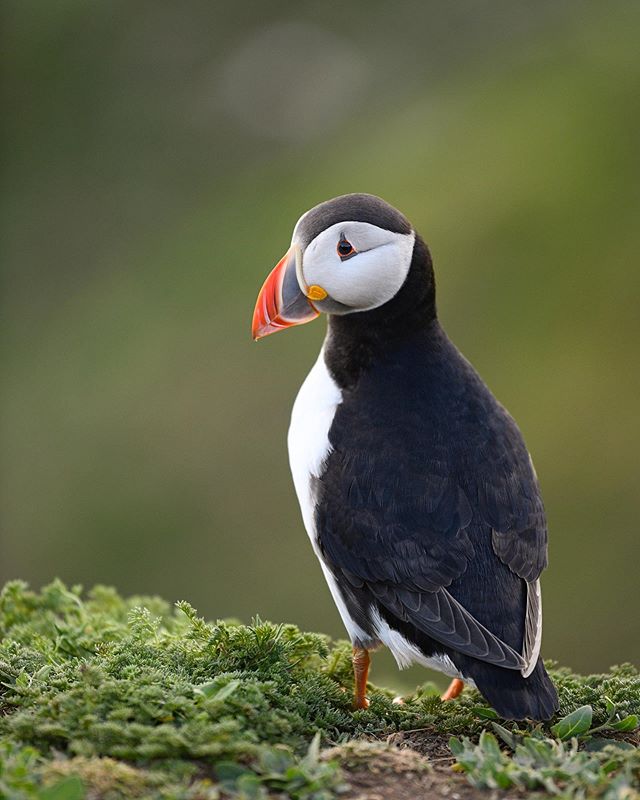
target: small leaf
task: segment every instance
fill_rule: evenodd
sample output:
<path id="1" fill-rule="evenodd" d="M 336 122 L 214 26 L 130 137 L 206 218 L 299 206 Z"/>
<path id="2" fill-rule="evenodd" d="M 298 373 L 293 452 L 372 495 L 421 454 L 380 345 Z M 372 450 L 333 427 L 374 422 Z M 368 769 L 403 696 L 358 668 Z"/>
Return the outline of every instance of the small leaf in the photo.
<path id="1" fill-rule="evenodd" d="M 51 665 L 46 664 L 34 673 L 33 678 L 39 681 L 43 681 L 47 678 L 51 671 Z"/>
<path id="2" fill-rule="evenodd" d="M 480 736 L 479 742 L 480 748 L 486 753 L 498 757 L 501 755 L 499 746 L 496 738 L 489 731 L 483 731 Z"/>
<path id="3" fill-rule="evenodd" d="M 457 756 L 462 754 L 465 748 L 462 742 L 455 736 L 451 736 L 448 743 L 451 750 L 453 754 Z"/>
<path id="4" fill-rule="evenodd" d="M 240 681 L 236 679 L 237 680 L 232 680 L 224 686 L 216 693 L 211 698 L 216 701 L 221 701 L 226 699 L 232 695 L 236 691 L 240 685 Z"/>
<path id="5" fill-rule="evenodd" d="M 594 737 L 587 742 L 584 747 L 585 751 L 594 752 L 600 751 L 610 746 L 623 750 L 635 750 L 636 748 L 631 744 L 627 742 L 609 738 L 599 737 Z"/>
<path id="6" fill-rule="evenodd" d="M 516 736 L 502 726 L 492 721 L 491 725 L 495 732 L 503 742 L 508 745 L 511 749 L 515 749 L 517 742 Z"/>
<path id="7" fill-rule="evenodd" d="M 220 782 L 233 785 L 237 781 L 240 776 L 250 774 L 252 773 L 246 766 L 233 762 L 223 762 L 218 763 L 215 768 L 216 776 Z"/>
<path id="8" fill-rule="evenodd" d="M 487 707 L 474 707 L 469 710 L 478 717 L 485 719 L 492 720 L 500 719 L 497 713 L 493 708 Z"/>
<path id="9" fill-rule="evenodd" d="M 318 730 L 314 736 L 309 746 L 307 753 L 301 762 L 301 765 L 308 769 L 310 769 L 317 766 L 319 759 L 321 735 Z"/>
<path id="10" fill-rule="evenodd" d="M 37 796 L 39 800 L 83 800 L 85 796 L 85 789 L 83 784 L 79 777 L 75 776 L 70 776 L 63 779 L 55 784 L 40 791 Z"/>
<path id="11" fill-rule="evenodd" d="M 220 687 L 218 680 L 196 686 L 195 691 L 208 699 L 215 701 L 222 701 L 228 698 L 237 690 L 240 685 L 240 680 L 230 680 L 226 685 Z"/>
<path id="12" fill-rule="evenodd" d="M 517 746 L 517 755 L 524 755 L 525 759 L 536 765 L 551 765 L 553 758 L 552 740 L 547 739 L 543 740 L 535 739 L 531 737 L 525 737 L 521 746 Z"/>
<path id="13" fill-rule="evenodd" d="M 615 713 L 615 705 L 610 698 L 605 696 L 605 706 L 607 717 L 607 721 L 611 720 Z"/>
<path id="14" fill-rule="evenodd" d="M 624 732 L 634 731 L 638 727 L 639 719 L 637 715 L 633 714 L 634 715 L 629 715 L 621 720 L 609 723 L 607 727 L 608 727 L 617 731 Z"/>
<path id="15" fill-rule="evenodd" d="M 635 745 L 629 742 L 622 740 L 615 740 L 615 748 L 618 750 L 636 751 L 638 749 Z"/>
<path id="16" fill-rule="evenodd" d="M 290 767 L 293 762 L 292 754 L 287 750 L 275 747 L 267 749 L 260 754 L 259 762 L 261 771 L 265 773 L 276 774 L 280 774 L 285 772 Z"/>
<path id="17" fill-rule="evenodd" d="M 194 692 L 208 698 L 212 697 L 218 690 L 219 684 L 216 680 L 211 682 L 194 686 Z"/>
<path id="18" fill-rule="evenodd" d="M 557 723 L 551 727 L 551 730 L 558 739 L 563 740 L 579 736 L 587 732 L 591 726 L 593 715 L 592 707 L 589 705 L 585 705 L 568 714 Z"/>
<path id="19" fill-rule="evenodd" d="M 495 780 L 499 788 L 505 790 L 509 788 L 513 785 L 513 782 L 507 773 L 503 771 L 504 772 L 496 772 L 494 775 Z"/>

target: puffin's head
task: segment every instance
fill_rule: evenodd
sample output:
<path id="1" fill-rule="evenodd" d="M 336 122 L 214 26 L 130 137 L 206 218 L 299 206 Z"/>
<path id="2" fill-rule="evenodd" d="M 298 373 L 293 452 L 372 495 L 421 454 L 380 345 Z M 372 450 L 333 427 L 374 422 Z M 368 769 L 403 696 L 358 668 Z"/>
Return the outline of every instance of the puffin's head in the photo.
<path id="1" fill-rule="evenodd" d="M 266 279 L 258 297 L 253 317 L 252 336 L 258 339 L 290 326 L 302 324 L 315 318 L 322 312 L 333 315 L 343 315 L 375 309 L 386 304 L 396 296 L 405 282 L 412 263 L 416 235 L 406 218 L 397 210 L 378 197 L 366 194 L 349 194 L 321 203 L 304 214 L 298 221 L 293 232 L 291 247 Z"/>

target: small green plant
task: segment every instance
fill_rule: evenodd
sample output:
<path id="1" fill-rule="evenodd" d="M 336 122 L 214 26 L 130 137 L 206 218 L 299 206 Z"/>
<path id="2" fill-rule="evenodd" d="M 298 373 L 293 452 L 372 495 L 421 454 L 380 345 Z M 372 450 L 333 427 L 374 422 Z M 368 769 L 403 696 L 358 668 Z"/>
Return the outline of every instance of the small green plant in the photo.
<path id="1" fill-rule="evenodd" d="M 281 793 L 293 800 L 330 800 L 345 785 L 336 761 L 324 762 L 320 760 L 320 734 L 316 733 L 305 756 L 301 759 L 296 759 L 291 751 L 283 747 L 264 748 L 253 768 L 232 762 L 218 764 L 216 774 L 222 788 L 226 791 L 248 800 L 261 800 L 268 797 L 269 790 Z"/>
<path id="2" fill-rule="evenodd" d="M 39 754 L 35 749 L 28 747 L 21 748 L 10 742 L 0 742 L 0 798 L 33 798 L 33 800 L 82 800 L 85 796 L 85 788 L 81 780 L 76 776 L 63 777 L 46 787 L 42 787 L 39 778 L 39 770 L 42 760 Z"/>
<path id="3" fill-rule="evenodd" d="M 581 706 L 561 719 L 555 724 L 551 726 L 550 730 L 559 740 L 564 741 L 574 737 L 591 738 L 593 734 L 605 731 L 630 732 L 638 728 L 639 720 L 637 713 L 624 716 L 617 710 L 616 706 L 610 698 L 605 697 L 607 716 L 604 722 L 592 728 L 593 710 L 590 705 Z"/>
<path id="4" fill-rule="evenodd" d="M 474 744 L 468 737 L 450 738 L 450 747 L 456 759 L 458 769 L 465 772 L 471 784 L 479 788 L 543 790 L 550 794 L 571 798 L 576 797 L 606 798 L 606 800 L 629 800 L 640 783 L 640 752 L 633 746 L 619 740 L 594 737 L 594 734 L 607 731 L 630 732 L 638 727 L 638 715 L 620 715 L 611 699 L 606 698 L 608 717 L 601 725 L 592 726 L 593 710 L 590 705 L 580 706 L 550 727 L 555 739 L 546 735 L 541 725 L 525 733 L 515 728 L 511 731 L 494 721 L 490 723 L 496 735 L 486 730 L 481 733 L 478 743 Z M 499 738 L 508 749 L 500 749 Z M 579 748 L 581 741 L 587 745 L 584 749 Z M 486 717 L 486 709 L 477 709 Z"/>

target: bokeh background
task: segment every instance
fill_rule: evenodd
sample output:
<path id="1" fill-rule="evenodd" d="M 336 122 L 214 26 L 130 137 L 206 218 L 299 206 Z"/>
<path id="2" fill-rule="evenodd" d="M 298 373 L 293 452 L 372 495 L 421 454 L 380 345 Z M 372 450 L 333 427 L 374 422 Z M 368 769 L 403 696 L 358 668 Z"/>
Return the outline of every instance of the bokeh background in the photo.
<path id="1" fill-rule="evenodd" d="M 584 672 L 639 658 L 640 345 L 640 3 L 466 0 L 455 2 L 258 2 L 68 0 L 52 3 L 9 0 L 3 4 L 2 397 L 0 580 L 22 577 L 36 587 L 58 575 L 69 583 L 112 583 L 125 593 L 159 593 L 170 599 L 188 598 L 206 617 L 270 618 L 342 636 L 342 627 L 303 530 L 288 470 L 285 438 L 292 401 L 322 342 L 324 321 L 254 344 L 248 335 L 253 304 L 263 278 L 286 249 L 297 216 L 320 200 L 354 190 L 380 194 L 405 212 L 430 244 L 437 268 L 440 315 L 445 328 L 519 422 L 535 460 L 549 511 L 551 566 L 545 576 L 545 654 Z M 424 669 L 398 676 L 386 657 L 379 658 L 374 676 L 401 687 L 425 679 Z"/>

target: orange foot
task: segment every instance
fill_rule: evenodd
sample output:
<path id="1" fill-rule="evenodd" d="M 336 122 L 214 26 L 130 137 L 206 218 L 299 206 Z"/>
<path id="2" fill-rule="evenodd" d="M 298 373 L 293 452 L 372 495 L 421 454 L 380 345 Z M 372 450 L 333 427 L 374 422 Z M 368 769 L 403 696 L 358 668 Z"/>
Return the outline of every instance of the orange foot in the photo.
<path id="1" fill-rule="evenodd" d="M 366 695 L 366 687 L 370 662 L 369 652 L 363 648 L 354 646 L 353 649 L 352 659 L 354 674 L 355 689 L 354 706 L 355 709 L 365 709 L 369 707 L 369 701 Z"/>
<path id="2" fill-rule="evenodd" d="M 458 697 L 461 693 L 464 687 L 464 684 L 462 680 L 454 678 L 445 692 L 441 697 L 441 701 L 449 701 L 454 699 Z"/>

